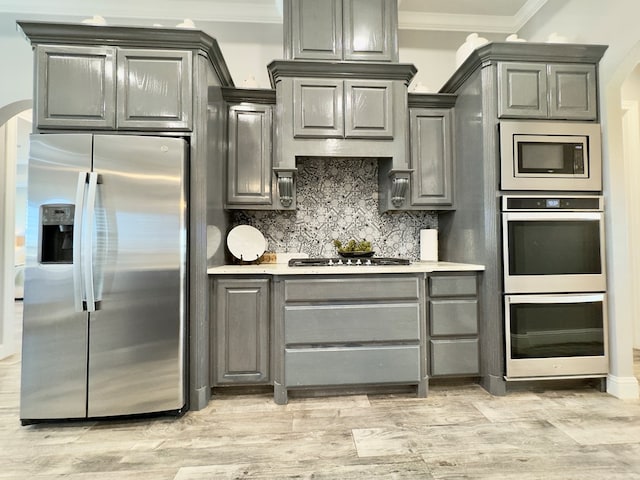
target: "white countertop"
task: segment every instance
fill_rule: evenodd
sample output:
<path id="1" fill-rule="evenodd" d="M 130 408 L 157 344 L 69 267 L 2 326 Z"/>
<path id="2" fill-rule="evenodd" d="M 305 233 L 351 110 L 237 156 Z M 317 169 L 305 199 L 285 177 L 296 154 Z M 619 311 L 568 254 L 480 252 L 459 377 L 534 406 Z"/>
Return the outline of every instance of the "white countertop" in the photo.
<path id="1" fill-rule="evenodd" d="M 417 261 L 409 265 L 385 266 L 350 266 L 290 267 L 286 264 L 233 265 L 226 265 L 208 268 L 206 273 L 218 275 L 236 275 L 240 274 L 257 275 L 307 275 L 350 274 L 385 274 L 408 273 L 450 272 L 463 271 L 482 271 L 486 268 L 481 265 L 463 263 L 443 262 L 425 262 Z"/>

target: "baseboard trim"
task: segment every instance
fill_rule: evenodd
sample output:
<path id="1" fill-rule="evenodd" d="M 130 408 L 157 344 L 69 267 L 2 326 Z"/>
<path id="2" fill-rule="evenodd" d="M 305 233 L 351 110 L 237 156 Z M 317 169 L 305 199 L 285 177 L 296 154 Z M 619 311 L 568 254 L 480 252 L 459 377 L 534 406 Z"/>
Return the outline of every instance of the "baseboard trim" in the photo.
<path id="1" fill-rule="evenodd" d="M 621 399 L 636 399 L 640 398 L 640 391 L 638 381 L 635 376 L 625 377 L 620 377 L 609 374 L 607 377 L 607 387 L 606 391 L 611 395 Z"/>
<path id="2" fill-rule="evenodd" d="M 506 387 L 506 382 L 503 376 L 485 375 L 480 379 L 480 385 L 491 394 L 495 396 L 503 396 L 507 394 Z"/>
<path id="3" fill-rule="evenodd" d="M 211 397 L 211 389 L 207 386 L 194 390 L 191 394 L 189 405 L 189 409 L 194 411 L 202 409 L 206 407 Z"/>

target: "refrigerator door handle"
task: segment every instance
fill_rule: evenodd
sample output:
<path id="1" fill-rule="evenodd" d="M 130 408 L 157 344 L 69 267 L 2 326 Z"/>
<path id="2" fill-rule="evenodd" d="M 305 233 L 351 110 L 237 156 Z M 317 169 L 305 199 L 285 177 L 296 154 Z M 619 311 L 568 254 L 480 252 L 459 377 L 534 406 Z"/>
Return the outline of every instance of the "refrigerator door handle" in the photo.
<path id="1" fill-rule="evenodd" d="M 75 200 L 73 238 L 73 273 L 74 301 L 75 311 L 80 312 L 84 310 L 83 303 L 84 298 L 83 277 L 82 258 L 83 218 L 86 180 L 88 172 L 79 172 L 78 176 Z"/>
<path id="2" fill-rule="evenodd" d="M 84 282 L 86 297 L 86 310 L 89 312 L 96 312 L 96 304 L 93 273 L 93 247 L 94 233 L 93 229 L 95 216 L 95 207 L 98 178 L 98 173 L 92 172 L 89 175 L 89 184 L 87 192 L 86 223 L 85 233 L 83 245 L 84 267 Z"/>

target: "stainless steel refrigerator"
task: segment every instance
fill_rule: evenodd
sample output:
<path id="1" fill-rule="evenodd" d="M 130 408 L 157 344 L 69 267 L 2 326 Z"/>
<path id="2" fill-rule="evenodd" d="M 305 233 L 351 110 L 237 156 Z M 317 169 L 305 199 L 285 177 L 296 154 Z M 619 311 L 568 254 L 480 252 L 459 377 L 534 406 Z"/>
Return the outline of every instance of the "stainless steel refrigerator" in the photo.
<path id="1" fill-rule="evenodd" d="M 183 139 L 140 136 L 80 134 L 36 134 L 31 137 L 29 168 L 20 419 L 23 424 L 49 419 L 90 418 L 182 410 L 185 404 L 186 218 L 185 176 L 187 147 Z"/>

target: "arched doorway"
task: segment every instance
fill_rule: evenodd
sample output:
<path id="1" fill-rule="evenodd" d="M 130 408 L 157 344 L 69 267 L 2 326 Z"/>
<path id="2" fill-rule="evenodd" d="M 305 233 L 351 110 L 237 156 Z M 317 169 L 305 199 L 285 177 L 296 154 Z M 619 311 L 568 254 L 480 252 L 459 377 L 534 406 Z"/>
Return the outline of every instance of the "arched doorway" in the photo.
<path id="1" fill-rule="evenodd" d="M 2 218 L 0 225 L 0 312 L 1 316 L 0 327 L 0 358 L 4 358 L 15 353 L 17 346 L 16 337 L 14 303 L 15 291 L 15 208 L 16 186 L 16 156 L 15 125 L 15 117 L 32 107 L 32 100 L 21 100 L 0 108 L 0 214 Z"/>

